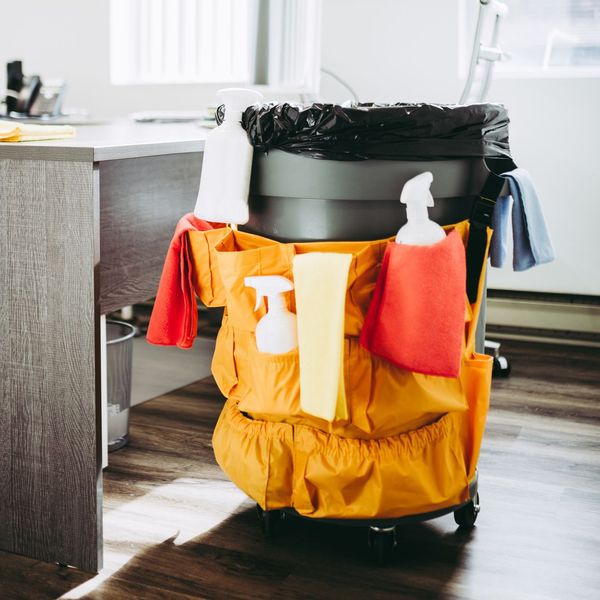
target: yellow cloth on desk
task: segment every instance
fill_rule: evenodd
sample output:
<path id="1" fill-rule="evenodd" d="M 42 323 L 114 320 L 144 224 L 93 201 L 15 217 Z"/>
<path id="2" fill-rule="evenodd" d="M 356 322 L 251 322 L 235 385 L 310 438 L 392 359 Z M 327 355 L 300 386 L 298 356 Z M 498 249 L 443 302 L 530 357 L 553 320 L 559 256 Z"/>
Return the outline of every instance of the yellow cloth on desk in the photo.
<path id="1" fill-rule="evenodd" d="M 15 121 L 0 120 L 0 142 L 10 142 L 33 141 L 49 140 L 69 138 L 75 135 L 75 130 L 72 126 L 66 125 L 43 125 L 13 122 Z"/>
<path id="2" fill-rule="evenodd" d="M 298 328 L 300 374 L 300 404 L 303 412 L 332 422 L 336 419 L 348 419 L 348 413 L 344 381 L 344 332 L 345 302 L 349 268 L 352 258 L 352 254 L 314 252 L 294 256 L 293 267 Z"/>

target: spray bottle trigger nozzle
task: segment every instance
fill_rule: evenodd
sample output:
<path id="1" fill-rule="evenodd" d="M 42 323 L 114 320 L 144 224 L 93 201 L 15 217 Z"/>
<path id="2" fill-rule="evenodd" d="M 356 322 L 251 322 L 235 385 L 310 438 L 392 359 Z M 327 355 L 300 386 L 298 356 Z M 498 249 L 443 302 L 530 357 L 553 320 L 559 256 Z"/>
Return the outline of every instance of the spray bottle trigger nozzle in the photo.
<path id="1" fill-rule="evenodd" d="M 401 227 L 396 237 L 396 242 L 414 245 L 431 245 L 445 238 L 445 231 L 436 223 L 429 218 L 428 207 L 434 207 L 434 201 L 430 188 L 433 178 L 432 173 L 426 171 L 412 178 L 405 183 L 402 190 L 400 200 L 406 207 L 407 223 Z"/>
<path id="2" fill-rule="evenodd" d="M 430 186 L 433 180 L 433 176 L 431 172 L 426 171 L 418 175 L 407 181 L 403 187 L 400 198 L 400 202 L 404 204 L 411 205 L 417 203 L 429 207 L 434 207 L 434 199 L 430 190 Z M 423 202 L 423 198 L 426 198 L 425 202 Z"/>
<path id="3" fill-rule="evenodd" d="M 282 306 L 284 306 L 283 293 L 293 290 L 293 283 L 285 277 L 277 275 L 269 275 L 265 276 L 249 276 L 244 279 L 245 286 L 255 288 L 256 292 L 256 301 L 254 311 L 258 311 L 262 305 L 264 296 L 269 298 L 269 310 Z"/>
<path id="4" fill-rule="evenodd" d="M 263 297 L 259 292 L 257 288 L 256 290 L 256 301 L 254 309 L 254 312 L 258 311 L 260 308 L 263 302 Z"/>

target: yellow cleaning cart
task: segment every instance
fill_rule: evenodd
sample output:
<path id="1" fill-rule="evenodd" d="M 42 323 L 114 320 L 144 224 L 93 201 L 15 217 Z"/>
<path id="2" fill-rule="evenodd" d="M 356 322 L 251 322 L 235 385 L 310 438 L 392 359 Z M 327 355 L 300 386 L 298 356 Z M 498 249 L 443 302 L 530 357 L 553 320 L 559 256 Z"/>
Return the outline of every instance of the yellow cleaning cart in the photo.
<path id="1" fill-rule="evenodd" d="M 381 563 L 396 542 L 396 526 L 405 521 L 425 520 L 453 512 L 458 525 L 472 527 L 479 511 L 477 464 L 489 403 L 493 358 L 482 353 L 485 292 L 485 269 L 493 204 L 504 182 L 495 173 L 510 169 L 504 108 L 484 104 L 458 112 L 420 105 L 410 110 L 404 105 L 369 115 L 369 128 L 376 117 L 389 123 L 390 111 L 397 109 L 414 124 L 416 111 L 421 111 L 419 135 L 425 135 L 423 126 L 444 117 L 447 130 L 426 152 L 422 139 L 406 138 L 394 151 L 383 139 L 355 150 L 365 156 L 328 157 L 328 149 L 352 148 L 352 133 L 336 107 L 330 111 L 340 119 L 339 137 L 325 142 L 320 138 L 311 146 L 301 137 L 305 126 L 300 115 L 286 136 L 274 137 L 270 148 L 261 147 L 256 126 L 267 115 L 246 110 L 243 122 L 256 141 L 249 222 L 242 232 L 227 227 L 187 233 L 193 264 L 193 283 L 200 300 L 209 307 L 225 307 L 212 365 L 213 376 L 227 400 L 213 435 L 214 456 L 227 475 L 256 502 L 263 529 L 269 535 L 285 514 L 368 527 L 370 545 Z M 358 340 L 376 283 L 385 249 L 405 217 L 397 199 L 406 180 L 426 169 L 434 172 L 435 219 L 448 230 L 456 230 L 465 245 L 467 269 L 463 350 L 459 377 L 423 375 L 398 368 L 364 350 Z M 329 422 L 305 413 L 301 407 L 298 350 L 279 355 L 258 352 L 253 332 L 265 309 L 255 313 L 255 294 L 243 284 L 246 277 L 278 274 L 293 281 L 293 257 L 310 252 L 337 252 L 351 255 L 345 302 L 343 371 L 348 417 Z M 283 108 L 268 107 L 268 115 L 281 121 Z M 346 111 L 343 115 L 365 126 L 363 116 Z M 292 295 L 287 308 L 296 312 Z M 295 139 L 301 152 L 290 146 Z M 334 128 L 329 117 L 328 136 Z M 465 115 L 473 122 L 469 130 Z"/>

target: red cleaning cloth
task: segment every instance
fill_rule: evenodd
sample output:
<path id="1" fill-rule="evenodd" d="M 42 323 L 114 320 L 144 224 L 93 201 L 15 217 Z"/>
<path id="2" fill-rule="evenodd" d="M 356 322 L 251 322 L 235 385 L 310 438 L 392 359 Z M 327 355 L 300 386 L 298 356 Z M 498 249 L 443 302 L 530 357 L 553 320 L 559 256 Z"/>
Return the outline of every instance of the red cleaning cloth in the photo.
<path id="1" fill-rule="evenodd" d="M 391 243 L 387 248 L 374 292 L 360 337 L 360 344 L 373 354 L 388 361 L 398 367 L 420 373 L 449 377 L 458 377 L 460 368 L 465 317 L 466 264 L 464 246 L 458 232 L 452 231 L 446 238 L 431 246 L 417 246 Z"/>
<path id="2" fill-rule="evenodd" d="M 197 306 L 196 297 L 192 282 L 192 266 L 187 231 L 205 231 L 220 225 L 210 223 L 195 217 L 192 213 L 188 213 L 179 220 L 168 250 L 162 273 L 156 298 L 150 320 L 146 338 L 148 342 L 158 345 L 176 345 L 181 348 L 187 349 L 191 347 L 197 332 Z"/>

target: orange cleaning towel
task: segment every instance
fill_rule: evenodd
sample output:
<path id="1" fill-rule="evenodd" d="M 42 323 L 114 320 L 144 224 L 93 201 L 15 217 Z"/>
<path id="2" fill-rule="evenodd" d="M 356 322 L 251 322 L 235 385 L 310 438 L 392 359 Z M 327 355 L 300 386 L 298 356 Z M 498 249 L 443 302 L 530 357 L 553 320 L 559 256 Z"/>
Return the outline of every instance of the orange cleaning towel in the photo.
<path id="1" fill-rule="evenodd" d="M 221 225 L 207 222 L 195 217 L 192 213 L 188 213 L 179 220 L 168 250 L 163 269 L 156 298 L 150 320 L 146 338 L 148 342 L 157 345 L 176 345 L 181 348 L 186 349 L 191 348 L 197 332 L 197 302 L 191 279 L 192 270 L 189 246 L 187 235 L 188 231 L 204 231 Z"/>
<path id="2" fill-rule="evenodd" d="M 464 333 L 466 273 L 465 248 L 457 231 L 452 231 L 446 238 L 431 246 L 418 246 L 390 243 L 386 250 L 377 283 L 361 333 L 360 344 L 373 354 L 388 361 L 398 367 L 419 373 L 456 378 L 459 374 Z"/>

